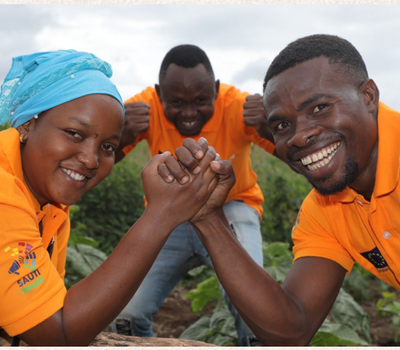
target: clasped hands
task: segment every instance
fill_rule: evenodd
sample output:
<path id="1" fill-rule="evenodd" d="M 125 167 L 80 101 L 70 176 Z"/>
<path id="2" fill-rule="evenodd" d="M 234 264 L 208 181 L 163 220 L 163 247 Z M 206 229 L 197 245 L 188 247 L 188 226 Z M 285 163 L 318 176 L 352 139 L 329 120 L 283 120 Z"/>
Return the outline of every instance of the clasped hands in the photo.
<path id="1" fill-rule="evenodd" d="M 213 148 L 208 143 L 204 137 L 197 142 L 189 138 L 184 140 L 183 145 L 176 149 L 176 158 L 168 152 L 154 156 L 142 171 L 142 179 L 145 195 L 148 202 L 147 210 L 152 211 L 154 215 L 164 215 L 165 223 L 175 227 L 180 224 L 187 221 L 194 223 L 201 221 L 221 210 L 231 189 L 235 183 L 235 177 L 232 165 L 229 161 L 223 161 Z"/>

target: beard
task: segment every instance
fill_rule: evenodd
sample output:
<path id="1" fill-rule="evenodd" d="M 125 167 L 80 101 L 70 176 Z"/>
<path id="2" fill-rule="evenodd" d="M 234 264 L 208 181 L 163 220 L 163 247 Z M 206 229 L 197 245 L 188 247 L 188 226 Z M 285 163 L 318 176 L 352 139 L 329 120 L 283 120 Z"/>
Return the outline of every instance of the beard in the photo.
<path id="1" fill-rule="evenodd" d="M 344 176 L 340 179 L 334 183 L 326 184 L 331 177 L 328 177 L 318 180 L 318 182 L 314 181 L 314 182 L 307 179 L 310 183 L 316 190 L 319 193 L 324 196 L 333 195 L 338 193 L 342 191 L 354 181 L 358 173 L 359 169 L 358 164 L 353 157 L 347 159 L 344 168 Z"/>

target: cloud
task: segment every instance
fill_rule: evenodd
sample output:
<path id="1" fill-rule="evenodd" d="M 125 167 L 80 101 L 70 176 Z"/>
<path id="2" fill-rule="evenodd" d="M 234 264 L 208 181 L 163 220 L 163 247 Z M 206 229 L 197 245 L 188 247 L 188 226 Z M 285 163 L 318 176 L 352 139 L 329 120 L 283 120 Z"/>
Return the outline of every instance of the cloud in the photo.
<path id="1" fill-rule="evenodd" d="M 375 78 L 387 103 L 400 110 L 400 103 L 396 97 L 397 83 L 400 79 L 399 63 L 400 53 L 399 37 L 395 34 L 400 32 L 400 7 L 396 5 L 192 5 L 131 5 L 0 5 L 0 32 L 2 36 L 0 43 L 0 80 L 4 77 L 11 64 L 11 57 L 32 52 L 70 48 L 91 52 L 111 63 L 114 71 L 113 80 L 121 91 L 122 96 L 126 98 L 157 82 L 160 64 L 166 52 L 173 46 L 184 43 L 195 44 L 204 49 L 209 56 L 217 78 L 226 83 L 237 85 L 240 89 L 252 92 L 260 92 L 263 78 L 271 61 L 288 43 L 302 36 L 318 33 L 336 34 L 350 40 L 364 57 L 371 76 Z"/>

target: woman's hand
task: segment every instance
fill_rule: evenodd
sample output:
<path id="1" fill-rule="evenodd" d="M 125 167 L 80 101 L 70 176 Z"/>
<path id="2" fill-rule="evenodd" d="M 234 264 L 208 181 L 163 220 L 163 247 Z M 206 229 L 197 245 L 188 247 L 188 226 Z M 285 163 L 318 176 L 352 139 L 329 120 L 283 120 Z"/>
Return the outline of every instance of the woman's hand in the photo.
<path id="1" fill-rule="evenodd" d="M 142 171 L 142 181 L 144 186 L 144 190 L 148 203 L 148 209 L 155 215 L 161 215 L 165 217 L 165 223 L 170 225 L 174 228 L 178 225 L 192 218 L 205 204 L 216 187 L 218 179 L 215 173 L 210 167 L 210 163 L 215 159 L 216 155 L 215 150 L 207 145 L 207 149 L 203 146 L 203 157 L 195 166 L 195 170 L 188 162 L 190 170 L 181 164 L 168 152 L 153 157 Z"/>

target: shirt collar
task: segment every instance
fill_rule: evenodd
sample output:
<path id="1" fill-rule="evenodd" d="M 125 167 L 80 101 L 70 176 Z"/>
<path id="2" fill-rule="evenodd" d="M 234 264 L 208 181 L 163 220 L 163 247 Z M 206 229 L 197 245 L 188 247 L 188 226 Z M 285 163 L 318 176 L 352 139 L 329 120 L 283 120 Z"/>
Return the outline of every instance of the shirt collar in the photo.
<path id="1" fill-rule="evenodd" d="M 378 157 L 375 184 L 374 192 L 372 196 L 377 197 L 384 195 L 392 191 L 396 188 L 398 182 L 399 164 L 400 148 L 396 147 L 393 147 L 400 138 L 400 131 L 398 127 L 393 127 L 396 125 L 400 125 L 400 113 L 390 108 L 381 102 L 379 102 L 378 117 Z M 358 195 L 358 193 L 349 187 L 337 194 L 331 196 L 330 201 L 349 202 L 353 202 Z"/>

